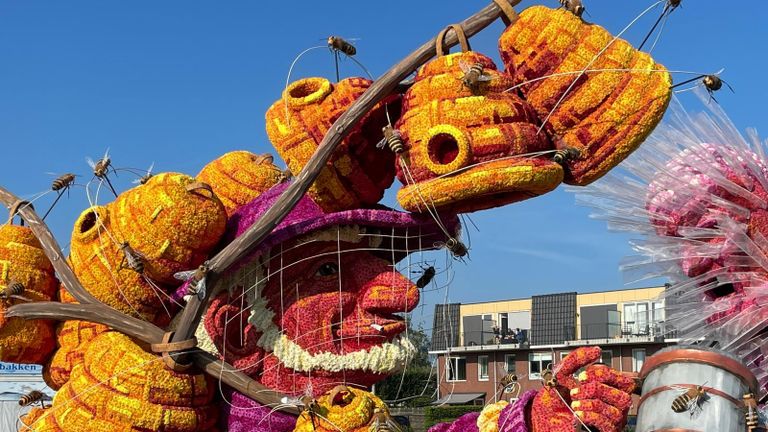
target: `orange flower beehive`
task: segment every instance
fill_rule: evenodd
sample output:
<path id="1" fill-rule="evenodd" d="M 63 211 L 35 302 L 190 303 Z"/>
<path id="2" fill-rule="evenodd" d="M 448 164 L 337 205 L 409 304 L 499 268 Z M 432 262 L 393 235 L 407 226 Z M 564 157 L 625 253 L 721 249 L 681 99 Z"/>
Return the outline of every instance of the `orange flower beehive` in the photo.
<path id="1" fill-rule="evenodd" d="M 21 284 L 25 289 L 18 295 L 32 301 L 49 301 L 55 299 L 57 283 L 52 265 L 46 256 L 40 243 L 28 227 L 18 226 L 10 224 L 0 226 L 0 290 L 4 291 L 15 282 Z M 26 301 L 11 297 L 0 299 L 0 361 L 19 363 L 44 363 L 55 347 L 54 324 L 46 320 L 26 320 L 18 317 L 6 318 L 5 311 L 13 305 Z"/>
<path id="2" fill-rule="evenodd" d="M 246 204 L 264 192 L 285 179 L 284 173 L 273 163 L 272 155 L 257 155 L 247 151 L 233 151 L 225 154 L 206 165 L 196 177 L 200 181 L 210 185 L 230 215 L 238 208 Z"/>
<path id="3" fill-rule="evenodd" d="M 457 212 L 475 211 L 515 202 L 551 191 L 562 181 L 563 174 L 561 166 L 547 159 L 533 158 L 527 154 L 553 149 L 552 144 L 545 134 L 537 134 L 537 117 L 528 104 L 513 93 L 504 91 L 513 86 L 512 77 L 497 70 L 491 59 L 481 54 L 469 51 L 439 57 L 419 68 L 413 85 L 404 96 L 403 114 L 397 125 L 403 136 L 407 150 L 398 169 L 398 177 L 405 186 L 398 192 L 398 200 L 406 210 L 420 212 L 426 211 L 426 205 Z M 482 81 L 473 89 L 463 84 L 462 80 L 468 69 L 474 65 L 480 65 L 488 81 Z"/>
<path id="4" fill-rule="evenodd" d="M 147 183 L 122 194 L 111 204 L 116 226 L 123 239 L 146 258 L 145 271 L 152 280 L 170 284 L 177 284 L 174 274 L 180 271 L 191 270 L 202 264 L 219 241 L 224 232 L 227 218 L 223 204 L 207 185 L 185 175 L 176 173 L 163 173 L 152 177 Z"/>
<path id="5" fill-rule="evenodd" d="M 109 330 L 105 325 L 75 320 L 69 320 L 61 323 L 56 333 L 58 348 L 49 362 L 43 369 L 43 376 L 45 381 L 51 388 L 58 390 L 68 381 L 75 366 L 82 363 L 87 344 L 98 335 Z"/>
<path id="6" fill-rule="evenodd" d="M 84 287 L 100 300 L 132 316 L 142 317 L 160 325 L 166 324 L 171 318 L 168 309 L 172 309 L 167 292 L 171 283 L 180 284 L 173 276 L 176 272 L 193 269 L 203 263 L 224 232 L 227 217 L 224 207 L 208 186 L 182 174 L 165 173 L 154 176 L 145 184 L 123 193 L 112 203 L 105 206 L 93 207 L 82 213 L 73 230 L 70 259 L 74 270 Z M 144 267 L 141 273 L 130 267 L 124 245 L 129 245 L 134 256 L 139 255 Z"/>
<path id="7" fill-rule="evenodd" d="M 181 432 L 213 429 L 217 419 L 218 406 L 212 403 L 215 389 L 212 379 L 204 374 L 183 374 L 170 371 L 159 358 L 144 351 L 126 336 L 115 332 L 106 332 L 93 339 L 88 345 L 83 363 L 75 366 L 70 380 L 58 391 L 53 400 L 52 407 L 44 412 L 36 412 L 21 421 L 34 431 L 53 430 L 57 428 L 68 431 L 89 431 L 96 430 L 104 432 L 139 430 L 161 430 Z M 50 417 L 44 421 L 36 421 L 44 417 Z"/>
<path id="8" fill-rule="evenodd" d="M 368 432 L 376 418 L 375 410 L 380 410 L 388 414 L 388 409 L 384 402 L 376 396 L 364 390 L 343 386 L 339 386 L 345 389 L 341 391 L 333 390 L 323 395 L 317 399 L 318 411 L 320 415 L 312 418 L 308 412 L 302 412 L 297 421 L 294 432 L 332 432 L 340 430 L 347 432 Z"/>
<path id="9" fill-rule="evenodd" d="M 308 191 L 313 199 L 327 211 L 337 211 L 374 205 L 382 198 L 385 189 L 390 186 L 394 178 L 394 157 L 391 153 L 378 150 L 375 145 L 383 138 L 382 129 L 387 123 L 385 104 L 393 121 L 399 111 L 398 104 L 392 104 L 394 98 L 389 98 L 369 111 L 342 142 Z M 306 78 L 293 83 L 286 88 L 281 99 L 275 102 L 266 113 L 266 129 L 270 140 L 293 174 L 298 175 L 314 153 L 335 120 L 358 98 L 369 88 L 372 82 L 363 78 L 348 78 L 334 84 L 323 78 Z"/>
<path id="10" fill-rule="evenodd" d="M 508 72 L 512 74 L 525 98 L 535 109 L 558 148 L 572 147 L 580 151 L 580 156 L 570 163 L 564 182 L 584 186 L 601 177 L 635 150 L 652 131 L 661 119 L 669 103 L 671 92 L 671 77 L 664 67 L 658 64 L 647 54 L 634 49 L 628 42 L 614 37 L 602 27 L 588 23 L 564 9 L 554 10 L 540 5 L 526 9 L 520 15 L 519 20 L 505 30 L 499 41 L 500 54 Z"/>

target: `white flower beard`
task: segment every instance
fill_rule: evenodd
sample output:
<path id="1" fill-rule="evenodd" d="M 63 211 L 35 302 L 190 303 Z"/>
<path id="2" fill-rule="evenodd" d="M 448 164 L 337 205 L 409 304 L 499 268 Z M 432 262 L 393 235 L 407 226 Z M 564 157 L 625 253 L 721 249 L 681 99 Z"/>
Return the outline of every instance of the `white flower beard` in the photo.
<path id="1" fill-rule="evenodd" d="M 342 354 L 338 354 L 327 352 L 312 354 L 293 341 L 285 334 L 281 332 L 271 319 L 274 314 L 263 305 L 257 308 L 255 303 L 248 321 L 263 333 L 257 344 L 266 351 L 271 353 L 286 367 L 301 372 L 308 372 L 319 369 L 330 372 L 340 372 L 344 370 L 358 370 L 381 374 L 390 374 L 403 369 L 415 356 L 417 349 L 407 337 L 399 336 L 392 341 L 377 345 L 365 350 L 360 350 Z"/>

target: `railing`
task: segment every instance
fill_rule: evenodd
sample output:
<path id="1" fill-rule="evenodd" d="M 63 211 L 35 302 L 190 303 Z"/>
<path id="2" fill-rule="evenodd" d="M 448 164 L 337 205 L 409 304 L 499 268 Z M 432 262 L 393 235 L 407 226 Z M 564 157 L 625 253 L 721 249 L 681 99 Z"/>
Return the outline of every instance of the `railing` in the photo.
<path id="1" fill-rule="evenodd" d="M 523 345 L 527 346 L 530 339 L 530 329 L 514 329 L 500 330 L 493 329 L 486 331 L 481 331 L 463 332 L 461 340 L 462 346 L 499 345 Z"/>
<path id="2" fill-rule="evenodd" d="M 573 327 L 566 333 L 575 335 L 567 340 L 619 339 L 634 338 L 663 338 L 668 339 L 677 337 L 677 330 L 661 321 L 654 321 L 652 322 L 630 322 L 622 324 L 616 323 L 604 323 L 582 324 L 578 334 L 572 331 Z"/>

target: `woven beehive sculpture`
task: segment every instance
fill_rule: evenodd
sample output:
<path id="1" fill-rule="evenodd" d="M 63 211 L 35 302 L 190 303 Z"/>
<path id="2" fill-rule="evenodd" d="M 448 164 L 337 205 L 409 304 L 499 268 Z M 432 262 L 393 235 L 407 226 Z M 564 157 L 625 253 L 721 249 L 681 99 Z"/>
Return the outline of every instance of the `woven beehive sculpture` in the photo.
<path id="1" fill-rule="evenodd" d="M 213 430 L 217 420 L 218 407 L 212 402 L 215 390 L 212 379 L 204 374 L 177 373 L 166 368 L 157 356 L 146 352 L 126 336 L 115 332 L 106 332 L 96 337 L 89 343 L 84 355 L 84 361 L 73 369 L 71 378 L 56 394 L 53 401 L 53 408 L 34 410 L 21 422 L 35 431 L 92 431 L 115 432 L 144 430 L 151 431 L 172 431 L 185 432 Z"/>
<path id="2" fill-rule="evenodd" d="M 572 148 L 577 149 L 580 155 L 569 163 L 564 182 L 569 184 L 586 185 L 599 178 L 624 159 L 640 145 L 660 121 L 668 105 L 671 94 L 671 77 L 663 66 L 655 62 L 651 56 L 634 48 L 624 40 L 616 38 L 601 26 L 587 23 L 567 10 L 536 6 L 527 9 L 520 14 L 519 20 L 505 30 L 499 40 L 500 54 L 508 73 L 513 75 L 517 89 L 534 109 L 543 123 L 543 127 L 559 149 Z"/>
<path id="3" fill-rule="evenodd" d="M 26 320 L 18 317 L 6 318 L 4 313 L 11 305 L 33 301 L 49 301 L 55 298 L 57 284 L 52 265 L 43 251 L 40 243 L 28 227 L 13 225 L 11 219 L 7 224 L 0 226 L 0 303 L 0 361 L 19 363 L 43 363 L 55 347 L 54 323 L 44 320 Z M 13 208 L 12 215 L 16 212 Z"/>
<path id="4" fill-rule="evenodd" d="M 336 211 L 369 206 L 377 203 L 394 180 L 394 156 L 390 153 L 378 151 L 375 146 L 382 137 L 381 129 L 387 124 L 387 114 L 394 119 L 399 112 L 395 97 L 390 97 L 374 107 L 342 142 L 309 190 L 309 194 L 327 211 Z M 346 78 L 335 84 L 323 78 L 306 78 L 293 83 L 286 88 L 281 99 L 274 103 L 266 113 L 266 129 L 270 140 L 293 174 L 297 176 L 304 167 L 335 120 L 370 87 L 372 81 L 362 78 Z"/>
<path id="5" fill-rule="evenodd" d="M 58 347 L 51 359 L 43 368 L 43 376 L 46 383 L 52 388 L 57 390 L 69 380 L 73 368 L 83 361 L 84 353 L 88 343 L 100 334 L 108 331 L 108 327 L 99 324 L 76 320 L 69 320 L 60 324 L 56 332 L 56 340 Z"/>
<path id="6" fill-rule="evenodd" d="M 294 432 L 331 432 L 341 430 L 348 432 L 367 432 L 371 430 L 387 430 L 384 423 L 389 420 L 389 411 L 383 401 L 371 393 L 363 390 L 342 385 L 321 396 L 311 404 L 311 409 L 303 412 L 299 417 Z M 382 423 L 382 429 L 377 428 L 378 423 Z"/>
<path id="7" fill-rule="evenodd" d="M 70 260 L 75 273 L 86 288 L 99 300 L 127 314 L 143 318 L 162 325 L 170 321 L 173 305 L 168 296 L 171 287 L 181 283 L 172 276 L 177 272 L 196 268 L 203 262 L 224 233 L 227 212 L 210 187 L 185 175 L 166 173 L 152 177 L 147 183 L 119 195 L 115 201 L 105 206 L 92 207 L 83 212 L 76 222 L 73 230 Z M 128 255 L 141 262 L 140 270 L 133 265 Z"/>
<path id="8" fill-rule="evenodd" d="M 238 208 L 246 204 L 273 186 L 285 180 L 286 176 L 273 162 L 273 158 L 270 154 L 257 155 L 247 151 L 233 151 L 225 154 L 206 165 L 196 177 L 197 181 L 209 184 L 230 215 Z"/>
<path id="9" fill-rule="evenodd" d="M 548 192 L 559 185 L 563 177 L 562 166 L 548 159 L 534 158 L 528 154 L 554 149 L 546 134 L 537 134 L 537 117 L 532 108 L 516 94 L 506 90 L 514 85 L 512 76 L 498 71 L 490 58 L 470 50 L 465 37 L 461 39 L 463 52 L 444 55 L 438 42 L 438 58 L 422 66 L 418 71 L 413 85 L 404 96 L 402 118 L 396 123 L 405 141 L 407 152 L 397 167 L 399 180 L 405 185 L 398 193 L 399 203 L 409 211 L 424 212 L 431 206 L 456 212 L 466 212 L 490 208 L 522 200 Z M 481 75 L 477 83 L 465 82 L 473 66 Z M 459 26 L 454 26 L 459 36 L 463 35 Z"/>

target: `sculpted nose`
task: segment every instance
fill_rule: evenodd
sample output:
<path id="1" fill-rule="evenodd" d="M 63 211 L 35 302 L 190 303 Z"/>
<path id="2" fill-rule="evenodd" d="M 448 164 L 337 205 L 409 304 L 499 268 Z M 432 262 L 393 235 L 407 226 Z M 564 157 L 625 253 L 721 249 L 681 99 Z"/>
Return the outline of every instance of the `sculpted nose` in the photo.
<path id="1" fill-rule="evenodd" d="M 420 296 L 418 288 L 408 279 L 398 272 L 387 266 L 387 268 L 369 280 L 366 284 L 361 306 L 365 310 L 372 312 L 386 313 L 389 314 L 401 312 L 408 312 L 414 309 L 418 303 Z"/>

